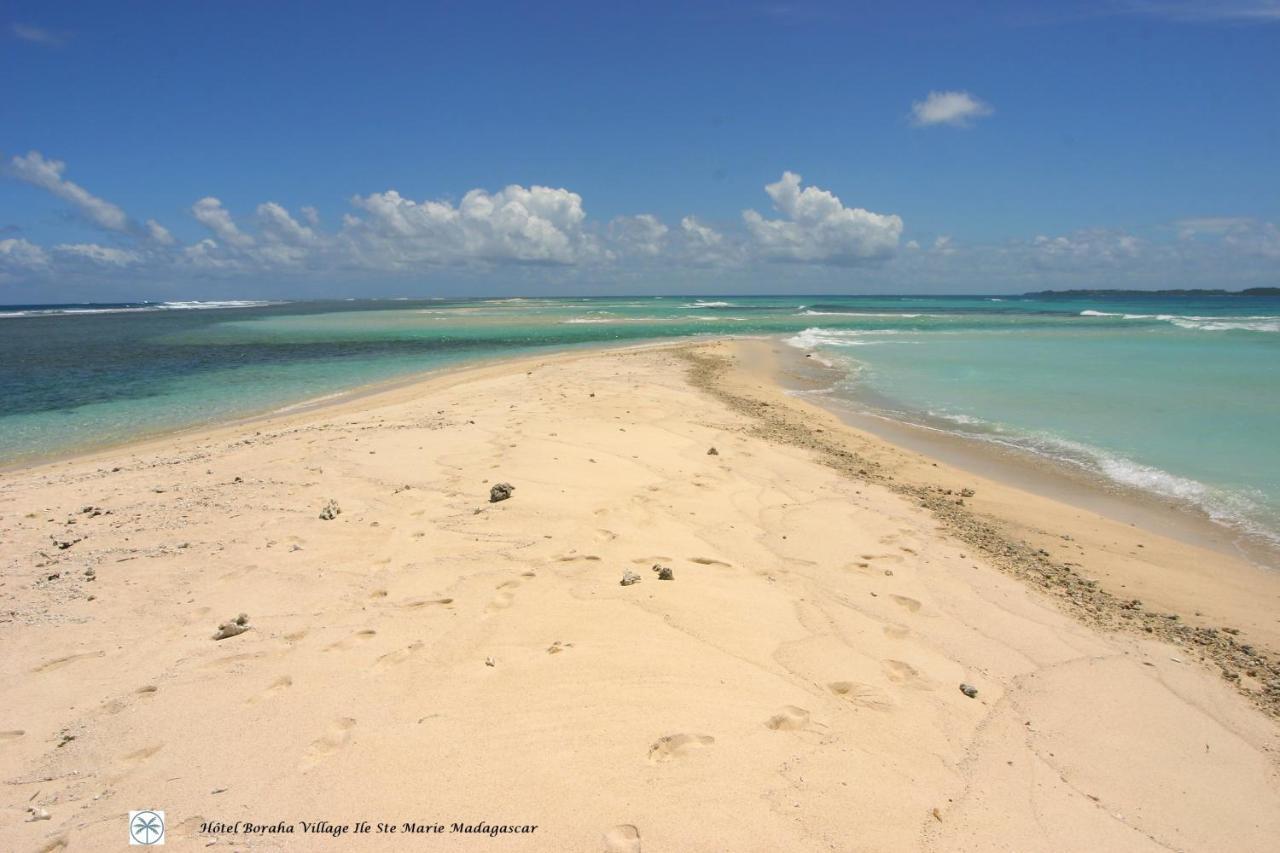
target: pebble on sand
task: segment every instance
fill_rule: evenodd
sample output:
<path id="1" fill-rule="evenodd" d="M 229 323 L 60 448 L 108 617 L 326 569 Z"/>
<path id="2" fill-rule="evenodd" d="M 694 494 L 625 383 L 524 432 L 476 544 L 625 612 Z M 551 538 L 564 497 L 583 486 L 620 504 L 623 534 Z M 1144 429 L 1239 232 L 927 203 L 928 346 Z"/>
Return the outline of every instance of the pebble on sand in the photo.
<path id="1" fill-rule="evenodd" d="M 674 575 L 673 570 L 669 567 L 663 566 L 659 564 L 655 564 L 651 569 L 658 574 L 658 580 L 674 580 Z"/>
<path id="2" fill-rule="evenodd" d="M 620 582 L 620 585 L 627 586 L 640 582 L 642 580 L 641 576 L 629 570 L 626 570 Z"/>
<path id="3" fill-rule="evenodd" d="M 213 640 L 221 640 L 236 636 L 250 629 L 248 625 L 249 619 L 248 614 L 241 613 L 234 619 L 221 623 L 213 636 Z"/>
<path id="4" fill-rule="evenodd" d="M 712 456 L 720 455 L 718 451 L 715 447 L 711 447 L 707 452 L 707 455 Z"/>
<path id="5" fill-rule="evenodd" d="M 501 482 L 491 487 L 490 494 L 490 502 L 494 503 L 506 500 L 512 497 L 514 486 L 505 482 Z"/>
<path id="6" fill-rule="evenodd" d="M 319 517 L 323 520 L 333 520 L 341 513 L 341 509 L 336 501 L 331 499 L 325 505 L 320 512 Z"/>
<path id="7" fill-rule="evenodd" d="M 967 683 L 961 683 L 959 686 L 960 691 L 970 698 L 976 698 L 979 689 Z"/>

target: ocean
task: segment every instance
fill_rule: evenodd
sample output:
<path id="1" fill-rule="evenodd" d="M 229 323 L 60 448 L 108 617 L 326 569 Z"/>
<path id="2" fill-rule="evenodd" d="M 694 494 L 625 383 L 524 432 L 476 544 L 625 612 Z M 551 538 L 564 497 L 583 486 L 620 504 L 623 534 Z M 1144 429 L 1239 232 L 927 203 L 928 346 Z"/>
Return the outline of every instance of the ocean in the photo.
<path id="1" fill-rule="evenodd" d="M 281 409 L 364 385 L 463 363 L 573 347 L 708 335 L 771 335 L 841 370 L 841 379 L 823 393 L 861 412 L 933 428 L 1044 457 L 1203 511 L 1243 534 L 1280 543 L 1280 296 L 1072 294 L 1047 296 L 673 297 L 178 303 L 0 307 L 0 465 L 16 465 L 183 428 Z"/>

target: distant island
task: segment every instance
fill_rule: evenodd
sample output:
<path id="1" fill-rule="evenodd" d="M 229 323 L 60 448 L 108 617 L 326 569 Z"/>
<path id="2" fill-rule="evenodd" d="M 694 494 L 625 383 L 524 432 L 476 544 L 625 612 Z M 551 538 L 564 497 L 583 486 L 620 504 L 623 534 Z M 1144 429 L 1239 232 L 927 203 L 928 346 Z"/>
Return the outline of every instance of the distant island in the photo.
<path id="1" fill-rule="evenodd" d="M 1257 287 L 1236 291 L 1230 291 L 1219 289 L 1177 289 L 1155 290 L 1099 289 L 1050 290 L 1024 293 L 1028 297 L 1072 297 L 1115 296 L 1138 297 L 1171 296 L 1280 296 L 1280 287 Z"/>

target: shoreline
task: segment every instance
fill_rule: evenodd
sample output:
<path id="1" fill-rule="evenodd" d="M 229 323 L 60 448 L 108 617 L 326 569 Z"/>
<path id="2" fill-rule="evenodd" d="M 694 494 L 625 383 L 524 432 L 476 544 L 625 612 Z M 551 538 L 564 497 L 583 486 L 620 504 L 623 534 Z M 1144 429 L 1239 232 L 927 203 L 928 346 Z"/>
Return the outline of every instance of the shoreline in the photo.
<path id="1" fill-rule="evenodd" d="M 100 444 L 85 445 L 11 463 L 0 463 L 0 477 L 13 474 L 147 448 L 158 443 L 197 438 L 205 434 L 274 423 L 343 408 L 371 399 L 376 406 L 383 394 L 392 400 L 397 393 L 476 371 L 517 366 L 529 362 L 588 355 L 597 352 L 671 346 L 690 342 L 685 338 L 663 338 L 639 343 L 630 342 L 618 344 L 600 343 L 550 348 L 546 351 L 494 356 L 417 371 L 400 376 L 356 385 L 339 391 L 223 419 L 180 427 L 160 427 L 137 437 Z"/>
<path id="2" fill-rule="evenodd" d="M 589 356 L 593 353 L 701 345 L 714 342 L 761 341 L 771 343 L 774 364 L 764 369 L 775 383 L 796 397 L 834 414 L 846 425 L 903 449 L 1030 493 L 1101 514 L 1148 531 L 1245 560 L 1266 571 L 1280 571 L 1280 547 L 1259 536 L 1214 518 L 1197 505 L 1181 504 L 1157 494 L 1111 480 L 1096 472 L 1075 468 L 1067 463 L 1017 448 L 989 445 L 959 434 L 859 411 L 855 403 L 823 393 L 832 380 L 845 376 L 843 370 L 805 358 L 801 351 L 785 345 L 784 334 L 717 335 L 713 338 L 666 337 L 640 342 L 597 342 L 514 355 L 498 355 L 415 372 L 229 418 L 177 428 L 160 428 L 131 439 L 83 446 L 20 461 L 0 464 L 0 477 L 63 464 L 149 448 L 153 445 L 217 432 L 264 425 L 347 407 L 369 400 L 376 405 L 385 396 L 389 400 L 399 393 L 480 370 L 511 368 L 532 361 Z"/>
<path id="3" fill-rule="evenodd" d="M 1267 570 L 1280 571 L 1280 546 L 1260 534 L 1214 517 L 1198 505 L 1178 501 L 1147 490 L 1110 479 L 1102 473 L 1018 447 L 986 442 L 955 432 L 860 410 L 857 401 L 831 395 L 826 380 L 844 378 L 844 371 L 821 362 L 814 364 L 800 350 L 784 345 L 773 348 L 777 364 L 771 372 L 776 381 L 798 397 L 831 412 L 848 425 L 900 447 L 966 471 L 1044 497 L 1052 499 L 1166 536 L 1245 560 Z"/>
<path id="4" fill-rule="evenodd" d="M 1277 583 L 1247 564 L 971 475 L 861 432 L 772 382 L 768 338 L 548 354 L 461 370 L 336 405 L 166 439 L 0 477 L 0 610 L 0 753 L 10 769 L 0 790 L 0 845 L 15 850 L 98 849 L 120 843 L 129 809 L 163 808 L 175 843 L 241 845 L 250 840 L 218 831 L 223 822 L 456 820 L 539 827 L 498 841 L 501 850 L 684 850 L 828 850 L 855 838 L 871 849 L 951 850 L 976 843 L 1026 849 L 1265 849 L 1280 830 L 1280 727 L 1255 678 L 1234 662 L 1248 644 L 1256 671 L 1272 665 Z M 1158 586 L 1140 609 L 1117 611 L 1106 590 Z M 1160 593 L 1205 611 L 1170 621 Z M 352 850 L 395 850 L 394 839 L 349 837 Z M 497 482 L 515 485 L 509 500 L 489 500 Z"/>
<path id="5" fill-rule="evenodd" d="M 727 354 L 708 357 L 691 348 L 678 353 L 692 364 L 692 383 L 734 409 L 759 420 L 762 435 L 816 452 L 821 462 L 856 480 L 881 485 L 929 509 L 950 533 L 982 552 L 991 564 L 1058 599 L 1061 605 L 1084 623 L 1110 631 L 1137 630 L 1194 651 L 1273 718 L 1280 719 L 1280 619 L 1275 616 L 1280 597 L 1280 574 L 1240 555 L 1233 556 L 1186 536 L 1174 537 L 1082 507 L 1063 504 L 1050 489 L 1026 490 L 897 444 L 853 424 L 827 408 L 789 394 L 777 380 L 779 350 L 773 341 L 730 343 Z M 1231 614 L 1203 612 L 1199 600 L 1211 588 L 1233 586 Z M 1238 639 L 1241 626 L 1266 645 L 1261 653 L 1251 644 Z M 1122 572 L 1105 565 L 1127 550 L 1128 564 Z M 788 399 L 804 414 L 787 412 Z M 825 428 L 814 427 L 812 417 L 827 421 Z M 841 437 L 838 426 L 853 434 Z M 1169 516 L 1175 523 L 1184 512 Z"/>

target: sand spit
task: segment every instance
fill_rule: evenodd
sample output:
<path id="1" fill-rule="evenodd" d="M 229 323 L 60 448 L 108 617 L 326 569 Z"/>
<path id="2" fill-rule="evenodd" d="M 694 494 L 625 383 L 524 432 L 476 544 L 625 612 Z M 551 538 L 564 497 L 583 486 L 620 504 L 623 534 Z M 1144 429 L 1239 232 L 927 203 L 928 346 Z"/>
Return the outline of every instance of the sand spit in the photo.
<path id="1" fill-rule="evenodd" d="M 466 370 L 323 409 L 177 436 L 0 476 L 0 849 L 22 852 L 123 849 L 130 810 L 164 809 L 170 846 L 237 850 L 790 851 L 1013 849 L 1022 850 L 1268 850 L 1280 834 L 1277 734 L 1268 682 L 1237 656 L 1270 662 L 1276 587 L 1202 551 L 948 470 L 843 426 L 831 415 L 788 397 L 752 366 L 763 343 L 664 346 L 533 358 Z M 1200 644 L 1201 626 L 1237 627 Z"/>

